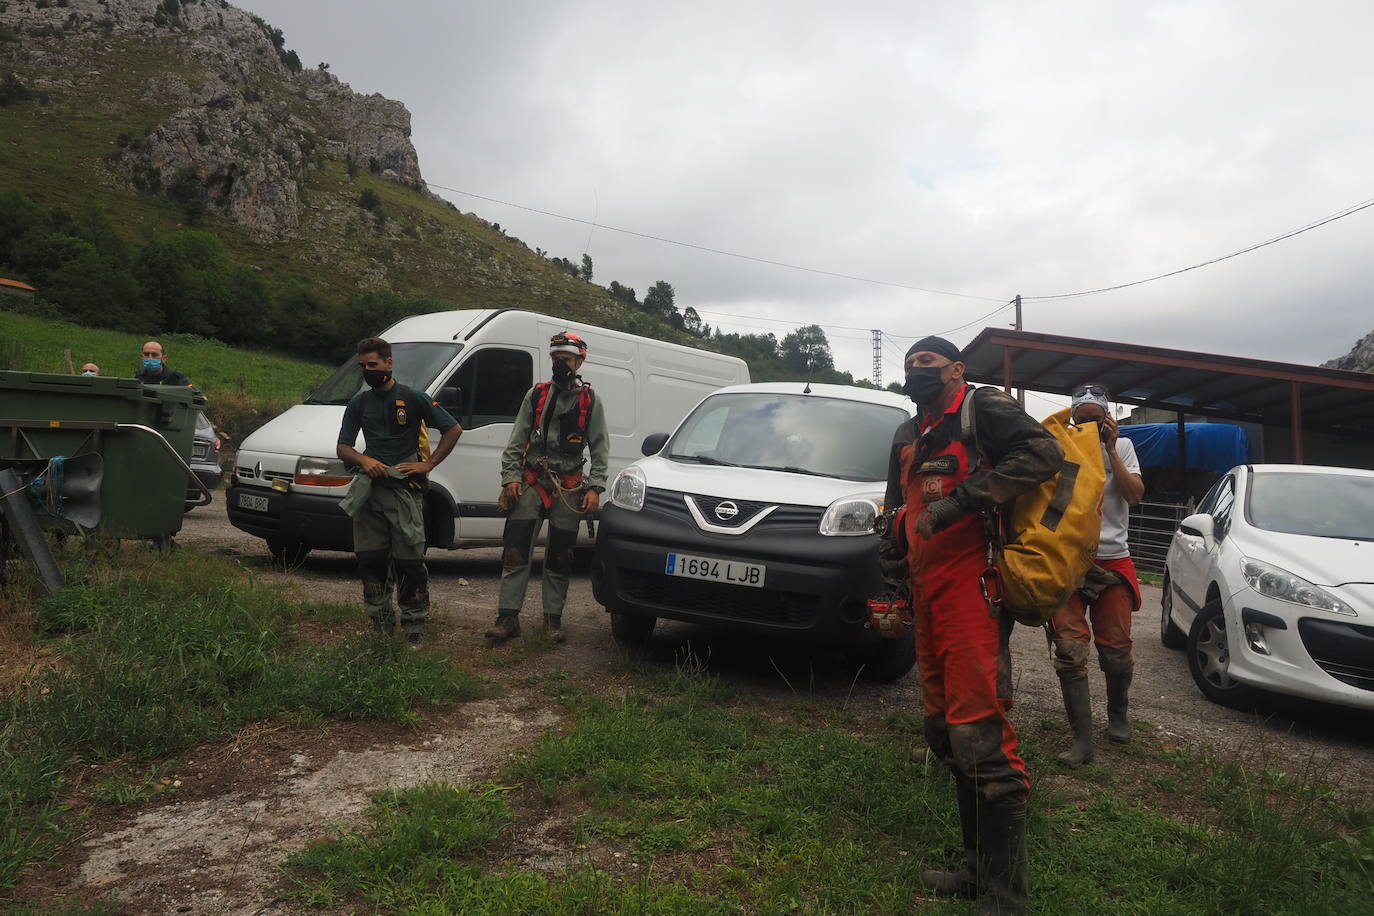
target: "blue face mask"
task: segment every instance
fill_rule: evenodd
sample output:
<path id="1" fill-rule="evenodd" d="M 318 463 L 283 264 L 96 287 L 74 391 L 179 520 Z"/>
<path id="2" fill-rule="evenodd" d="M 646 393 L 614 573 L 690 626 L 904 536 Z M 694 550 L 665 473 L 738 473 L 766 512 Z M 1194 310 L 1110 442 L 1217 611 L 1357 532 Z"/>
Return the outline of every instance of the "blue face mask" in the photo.
<path id="1" fill-rule="evenodd" d="M 97 373 L 93 371 L 84 371 L 81 376 L 89 377 L 93 377 L 97 375 Z"/>
<path id="2" fill-rule="evenodd" d="M 142 363 L 143 367 L 146 372 L 160 372 L 162 368 L 162 360 L 158 358 L 142 357 Z"/>

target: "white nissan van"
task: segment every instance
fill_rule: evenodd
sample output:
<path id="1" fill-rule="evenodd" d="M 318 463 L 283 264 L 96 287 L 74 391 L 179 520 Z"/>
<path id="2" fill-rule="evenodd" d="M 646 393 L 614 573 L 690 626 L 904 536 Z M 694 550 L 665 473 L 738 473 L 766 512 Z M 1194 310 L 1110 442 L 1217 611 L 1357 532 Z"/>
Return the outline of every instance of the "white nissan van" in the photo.
<path id="1" fill-rule="evenodd" d="M 650 436 L 641 447 L 646 456 L 614 477 L 603 506 L 592 573 L 595 597 L 610 612 L 612 635 L 630 645 L 648 640 L 659 617 L 808 641 L 849 651 L 874 680 L 895 680 L 914 665 L 914 642 L 910 633 L 903 639 L 886 639 L 870 628 L 867 600 L 882 591 L 874 523 L 882 508 L 893 434 L 916 412 L 911 400 L 887 391 L 794 382 L 724 387 L 703 400 L 672 433 Z"/>
<path id="2" fill-rule="evenodd" d="M 559 331 L 574 330 L 588 342 L 588 356 L 580 372 L 605 407 L 610 437 L 610 477 L 637 458 L 644 434 L 673 425 L 705 396 L 721 387 L 749 380 L 747 366 L 741 359 L 520 310 L 458 310 L 404 318 L 378 335 L 392 344 L 396 380 L 433 397 L 459 421 L 465 430 L 456 449 L 432 474 L 425 507 L 428 546 L 447 548 L 499 545 L 504 521 L 496 505 L 501 485 L 500 458 L 522 399 L 532 384 L 549 376 L 548 340 Z M 351 521 L 338 507 L 353 478 L 334 454 L 345 405 L 364 385 L 356 360 L 350 359 L 308 399 L 264 425 L 241 443 L 226 500 L 230 520 L 237 528 L 264 539 L 274 557 L 298 563 L 311 549 L 352 550 Z"/>

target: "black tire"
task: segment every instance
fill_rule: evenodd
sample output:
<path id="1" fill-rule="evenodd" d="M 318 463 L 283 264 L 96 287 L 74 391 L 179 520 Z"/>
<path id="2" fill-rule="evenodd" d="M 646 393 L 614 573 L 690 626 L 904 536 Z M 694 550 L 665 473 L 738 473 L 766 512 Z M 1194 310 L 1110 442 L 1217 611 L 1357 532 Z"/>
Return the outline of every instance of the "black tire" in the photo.
<path id="1" fill-rule="evenodd" d="M 866 679 L 884 683 L 898 680 L 907 674 L 914 666 L 916 662 L 914 632 L 901 639 L 884 638 L 869 649 L 854 655 L 855 661 L 862 665 L 861 672 Z"/>
<path id="2" fill-rule="evenodd" d="M 1161 599 L 1161 643 L 1166 649 L 1181 650 L 1186 648 L 1188 644 L 1188 636 L 1171 620 L 1171 614 L 1173 602 L 1173 592 L 1169 576 L 1166 570 L 1163 579 L 1163 593 Z"/>
<path id="3" fill-rule="evenodd" d="M 612 635 L 616 642 L 628 648 L 640 649 L 647 645 L 657 622 L 657 618 L 653 616 L 630 614 L 612 611 L 610 615 Z"/>
<path id="4" fill-rule="evenodd" d="M 1220 705 L 1242 710 L 1252 708 L 1259 696 L 1258 691 L 1235 680 L 1228 674 L 1231 655 L 1222 606 L 1219 599 L 1208 602 L 1196 616 L 1188 634 L 1187 649 L 1189 668 L 1195 682 L 1206 698 Z"/>
<path id="5" fill-rule="evenodd" d="M 276 562 L 288 567 L 300 566 L 312 550 L 312 549 L 298 541 L 268 541 L 267 546 L 272 559 Z"/>

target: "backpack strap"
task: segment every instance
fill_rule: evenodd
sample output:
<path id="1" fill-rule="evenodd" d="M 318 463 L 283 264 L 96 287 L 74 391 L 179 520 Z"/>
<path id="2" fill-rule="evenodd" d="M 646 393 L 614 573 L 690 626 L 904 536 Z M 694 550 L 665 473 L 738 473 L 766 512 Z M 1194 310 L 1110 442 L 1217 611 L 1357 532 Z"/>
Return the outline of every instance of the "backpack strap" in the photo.
<path id="1" fill-rule="evenodd" d="M 537 395 L 532 404 L 532 429 L 538 429 L 540 425 L 553 384 L 550 380 L 535 384 L 534 389 Z"/>
<path id="2" fill-rule="evenodd" d="M 975 397 L 979 389 L 970 385 L 965 394 L 959 413 L 959 438 L 968 444 L 969 458 L 969 475 L 980 469 L 983 463 L 983 457 L 977 434 L 977 414 L 974 402 Z"/>

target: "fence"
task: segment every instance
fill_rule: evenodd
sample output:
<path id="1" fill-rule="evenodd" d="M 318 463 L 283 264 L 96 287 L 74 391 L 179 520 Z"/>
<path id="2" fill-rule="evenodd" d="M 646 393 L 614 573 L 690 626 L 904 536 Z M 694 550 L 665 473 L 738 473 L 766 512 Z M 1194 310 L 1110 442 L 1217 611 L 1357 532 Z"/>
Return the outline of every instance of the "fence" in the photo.
<path id="1" fill-rule="evenodd" d="M 1128 525 L 1128 545 L 1135 565 L 1139 571 L 1162 574 L 1169 545 L 1179 522 L 1193 511 L 1190 503 L 1142 502 L 1130 510 Z"/>

